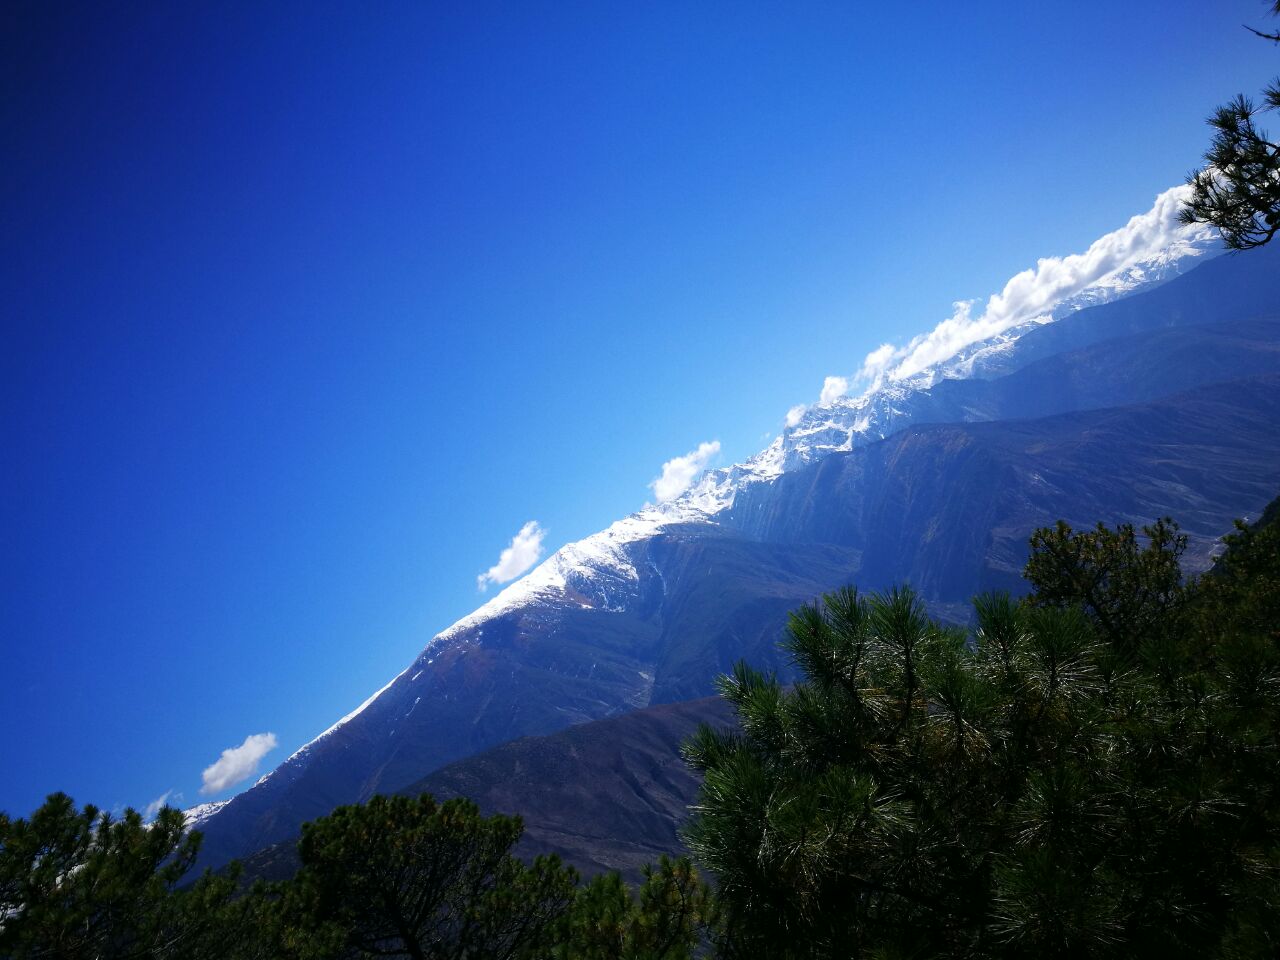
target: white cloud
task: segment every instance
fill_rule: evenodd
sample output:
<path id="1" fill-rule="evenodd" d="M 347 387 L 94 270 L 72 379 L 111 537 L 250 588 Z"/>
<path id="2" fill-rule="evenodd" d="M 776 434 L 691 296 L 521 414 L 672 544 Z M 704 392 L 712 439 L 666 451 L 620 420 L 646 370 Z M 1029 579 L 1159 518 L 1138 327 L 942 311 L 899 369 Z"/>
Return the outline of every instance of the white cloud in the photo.
<path id="1" fill-rule="evenodd" d="M 807 406 L 803 404 L 799 404 L 790 408 L 787 413 L 785 419 L 785 427 L 792 428 L 799 424 L 800 421 L 807 410 Z"/>
<path id="2" fill-rule="evenodd" d="M 503 549 L 497 562 L 487 571 L 477 577 L 477 586 L 482 591 L 487 589 L 489 585 L 496 583 L 506 583 L 524 574 L 540 559 L 543 553 L 543 542 L 546 532 L 537 521 L 529 521 L 523 525 L 519 532 L 513 537 L 508 547 Z"/>
<path id="3" fill-rule="evenodd" d="M 1040 259 L 1034 269 L 1025 270 L 1011 278 L 1000 293 L 992 295 L 981 312 L 974 313 L 978 301 L 957 301 L 952 316 L 938 324 L 931 332 L 914 337 L 906 346 L 896 350 L 887 344 L 868 354 L 858 379 L 873 381 L 885 376 L 894 379 L 906 378 L 950 357 L 967 346 L 996 335 L 1023 322 L 1049 314 L 1058 303 L 1112 273 L 1158 252 L 1188 234 L 1176 219 L 1190 188 L 1183 184 L 1160 193 L 1150 211 L 1131 218 L 1125 226 L 1098 239 L 1084 253 Z"/>
<path id="4" fill-rule="evenodd" d="M 687 490 L 696 476 L 704 470 L 711 459 L 719 454 L 721 448 L 718 440 L 710 442 L 702 442 L 696 449 L 682 456 L 671 459 L 663 464 L 661 475 L 649 483 L 659 503 L 666 502 L 679 496 Z"/>
<path id="5" fill-rule="evenodd" d="M 143 813 L 144 819 L 148 821 L 152 820 L 165 805 L 176 805 L 181 802 L 182 794 L 170 789 L 145 806 Z M 170 799 L 174 801 L 170 804 Z"/>
<path id="6" fill-rule="evenodd" d="M 206 795 L 216 794 L 244 781 L 255 773 L 262 758 L 277 746 L 277 739 L 274 733 L 250 734 L 240 746 L 224 750 L 218 760 L 203 771 L 201 794 Z"/>
<path id="7" fill-rule="evenodd" d="M 832 403 L 847 393 L 849 386 L 847 378 L 838 376 L 827 376 L 824 381 L 820 396 L 819 403 L 824 405 Z"/>
<path id="8" fill-rule="evenodd" d="M 858 380 L 875 380 L 883 375 L 893 363 L 897 350 L 892 343 L 885 343 L 875 350 L 868 354 L 858 375 Z"/>

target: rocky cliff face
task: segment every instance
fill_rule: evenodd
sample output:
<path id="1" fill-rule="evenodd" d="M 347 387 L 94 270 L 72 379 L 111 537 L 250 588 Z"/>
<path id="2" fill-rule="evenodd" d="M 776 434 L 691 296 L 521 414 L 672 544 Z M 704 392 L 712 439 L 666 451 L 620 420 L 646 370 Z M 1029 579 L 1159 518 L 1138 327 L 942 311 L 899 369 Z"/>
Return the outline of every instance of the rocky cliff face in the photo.
<path id="1" fill-rule="evenodd" d="M 215 864 L 286 838 L 305 820 L 378 791 L 394 791 L 449 763 L 508 740 L 712 692 L 712 679 L 739 658 L 768 665 L 789 609 L 850 581 L 870 590 L 909 580 L 942 616 L 962 619 L 972 593 L 989 588 L 1017 589 L 1029 532 L 1060 517 L 1079 524 L 1176 516 L 1193 536 L 1193 562 L 1206 563 L 1214 540 L 1236 516 L 1261 510 L 1280 486 L 1280 254 L 1261 251 L 1248 257 L 1220 257 L 1150 291 L 1036 324 L 965 353 L 963 380 L 954 365 L 810 410 L 767 450 L 743 464 L 713 472 L 675 503 L 649 508 L 555 554 L 538 569 L 432 640 L 411 666 L 362 706 L 204 821 L 206 863 Z"/>

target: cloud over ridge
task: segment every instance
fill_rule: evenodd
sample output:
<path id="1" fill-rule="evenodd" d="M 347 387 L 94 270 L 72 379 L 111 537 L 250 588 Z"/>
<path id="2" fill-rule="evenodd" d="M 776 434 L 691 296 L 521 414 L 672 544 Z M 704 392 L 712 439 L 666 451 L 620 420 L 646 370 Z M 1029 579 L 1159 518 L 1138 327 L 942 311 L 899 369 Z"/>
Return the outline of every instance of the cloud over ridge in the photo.
<path id="1" fill-rule="evenodd" d="M 241 745 L 224 750 L 218 760 L 203 771 L 201 794 L 208 795 L 219 793 L 247 779 L 255 773 L 262 758 L 278 745 L 275 733 L 267 732 L 249 735 Z"/>
<path id="2" fill-rule="evenodd" d="M 847 378 L 839 376 L 829 376 L 825 378 L 819 401 L 820 404 L 830 404 L 846 394 L 849 388 L 849 383 Z"/>
<path id="3" fill-rule="evenodd" d="M 503 549 L 497 562 L 485 572 L 477 576 L 477 587 L 483 592 L 489 585 L 506 583 L 524 574 L 540 559 L 543 553 L 543 542 L 546 532 L 537 521 L 529 521 L 522 526 L 507 547 Z"/>
<path id="4" fill-rule="evenodd" d="M 1196 228 L 1183 227 L 1177 218 L 1190 188 L 1181 184 L 1158 194 L 1150 211 L 1134 216 L 1122 227 L 1099 238 L 1083 253 L 1038 259 L 1036 266 L 1017 273 L 979 309 L 979 300 L 956 301 L 952 316 L 936 325 L 933 330 L 915 337 L 901 348 L 886 343 L 868 354 L 856 378 L 873 386 L 884 379 L 901 381 L 949 358 L 970 345 L 998 335 L 1022 323 L 1048 315 L 1057 304 L 1110 275 L 1156 255 L 1178 241 L 1188 239 Z"/>
<path id="5" fill-rule="evenodd" d="M 169 789 L 146 805 L 143 811 L 143 819 L 149 822 L 154 819 L 164 806 L 175 805 L 182 800 L 182 793 Z"/>
<path id="6" fill-rule="evenodd" d="M 651 481 L 649 485 L 659 503 L 665 503 L 678 497 L 688 489 L 695 477 L 707 467 L 711 459 L 719 454 L 721 448 L 720 441 L 701 442 L 696 449 L 685 454 L 667 461 L 663 464 L 660 476 Z"/>

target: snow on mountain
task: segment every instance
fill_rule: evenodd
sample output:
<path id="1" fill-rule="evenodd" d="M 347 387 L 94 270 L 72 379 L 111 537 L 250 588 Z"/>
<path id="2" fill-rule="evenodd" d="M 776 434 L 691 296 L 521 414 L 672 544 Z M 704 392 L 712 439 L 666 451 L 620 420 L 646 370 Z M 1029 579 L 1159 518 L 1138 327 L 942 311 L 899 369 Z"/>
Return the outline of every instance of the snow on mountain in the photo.
<path id="1" fill-rule="evenodd" d="M 735 492 L 744 484 L 771 480 L 780 474 L 837 452 L 844 452 L 885 438 L 913 422 L 912 401 L 946 379 L 982 378 L 989 373 L 1009 372 L 1003 362 L 1022 335 L 1086 308 L 1117 300 L 1140 290 L 1146 290 L 1179 275 L 1221 247 L 1214 233 L 1200 228 L 1189 228 L 1167 247 L 1150 257 L 1107 274 L 1078 293 L 1054 303 L 1049 309 L 998 334 L 958 350 L 953 355 L 913 375 L 900 379 L 883 378 L 858 395 L 810 406 L 763 451 L 739 465 L 709 472 L 682 497 L 668 505 L 683 513 L 699 509 L 709 517 L 732 505 Z"/>
<path id="2" fill-rule="evenodd" d="M 770 482 L 783 474 L 837 452 L 846 452 L 885 438 L 914 422 L 916 403 L 942 380 L 977 378 L 1008 372 L 1009 357 L 1018 340 L 1029 332 L 1086 308 L 1110 302 L 1175 278 L 1220 248 L 1215 234 L 1199 226 L 1175 231 L 1172 241 L 1154 253 L 1105 274 L 1078 291 L 1048 304 L 1044 311 L 989 338 L 965 346 L 915 374 L 895 380 L 885 375 L 860 394 L 810 406 L 763 450 L 739 464 L 707 471 L 681 496 L 660 504 L 646 504 L 641 510 L 584 539 L 563 546 L 525 576 L 433 638 L 419 658 L 383 688 L 264 777 L 264 782 L 290 769 L 309 754 L 314 746 L 363 712 L 410 670 L 421 670 L 430 665 L 433 647 L 482 637 L 485 624 L 515 609 L 576 606 L 608 610 L 624 610 L 640 579 L 631 547 L 677 525 L 715 523 L 718 515 L 731 508 L 737 495 L 751 485 Z M 187 812 L 207 820 L 216 804 L 204 804 Z"/>
<path id="3" fill-rule="evenodd" d="M 198 830 L 207 821 L 229 803 L 229 799 L 200 803 L 183 811 L 187 830 Z"/>

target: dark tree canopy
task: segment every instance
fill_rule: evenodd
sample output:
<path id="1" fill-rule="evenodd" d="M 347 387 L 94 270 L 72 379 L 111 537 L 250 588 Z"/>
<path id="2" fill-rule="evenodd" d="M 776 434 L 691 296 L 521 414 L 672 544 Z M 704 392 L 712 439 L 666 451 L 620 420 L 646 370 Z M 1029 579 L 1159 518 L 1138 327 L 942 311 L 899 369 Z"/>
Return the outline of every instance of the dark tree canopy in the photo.
<path id="1" fill-rule="evenodd" d="M 291 880 L 241 889 L 238 869 L 184 883 L 199 846 L 199 833 L 187 833 L 182 812 L 167 808 L 149 825 L 133 810 L 117 820 L 89 806 L 80 811 L 66 795 L 54 794 L 29 820 L 0 817 L 0 960 L 343 960 L 366 957 L 573 960 L 689 960 L 710 942 L 715 913 L 712 897 L 687 858 L 660 858 L 635 894 L 613 873 L 580 886 L 575 872 L 550 856 L 525 864 L 510 854 L 523 829 L 517 817 L 482 817 L 474 804 L 461 798 L 438 804 L 430 797 L 374 797 L 366 804 L 343 807 L 307 825 L 299 846 L 303 867 Z"/>
<path id="2" fill-rule="evenodd" d="M 711 936 L 717 919 L 710 890 L 699 878 L 688 858 L 675 860 L 663 855 L 656 866 L 646 866 L 637 899 L 615 873 L 598 876 L 580 890 L 554 955 L 559 960 L 690 960 Z"/>
<path id="3" fill-rule="evenodd" d="M 353 956 L 503 960 L 539 956 L 551 947 L 556 923 L 573 898 L 576 874 L 553 857 L 539 857 L 528 867 L 510 854 L 523 829 L 519 819 L 498 815 L 483 819 L 474 803 L 458 798 L 439 804 L 426 794 L 418 798 L 375 796 L 367 804 L 339 807 L 331 815 L 305 825 L 299 847 L 303 866 L 297 878 L 313 916 L 334 922 L 346 932 L 347 951 Z"/>
<path id="4" fill-rule="evenodd" d="M 721 685 L 741 719 L 737 734 L 704 729 L 687 745 L 687 757 L 706 774 L 687 842 L 715 876 L 732 954 L 783 957 L 1199 958 L 1280 956 L 1280 633 L 1280 526 L 1238 533 L 1213 576 L 1183 586 L 1176 563 L 1184 541 L 1166 520 L 1139 536 L 1129 527 L 1075 533 L 1063 525 L 1037 533 L 1028 573 L 1035 591 L 1026 603 L 995 595 L 977 599 L 973 636 L 932 622 L 909 589 L 866 597 L 846 588 L 793 615 L 787 645 L 805 678 L 791 690 L 742 664 Z"/>
<path id="5" fill-rule="evenodd" d="M 1075 532 L 1064 522 L 1036 531 L 1030 539 L 1031 554 L 1023 575 L 1034 590 L 1028 601 L 1039 607 L 1081 607 L 1088 615 L 1100 635 L 1116 651 L 1131 655 L 1153 638 L 1172 629 L 1175 614 L 1186 598 L 1179 564 L 1188 541 L 1168 519 L 1162 519 L 1140 531 L 1146 544 L 1140 543 L 1138 533 L 1131 524 L 1121 524 L 1113 530 L 1102 524 L 1089 531 Z"/>
<path id="6" fill-rule="evenodd" d="M 30 819 L 11 820 L 0 813 L 0 957 L 72 960 L 158 960 L 163 957 L 184 960 L 227 956 L 232 937 L 223 928 L 229 910 L 242 910 L 242 904 L 231 905 L 235 877 L 206 877 L 186 889 L 178 889 L 199 850 L 199 835 L 186 833 L 183 814 L 168 807 L 149 825 L 132 809 L 118 819 L 90 805 L 79 810 L 66 794 L 53 794 Z"/>

